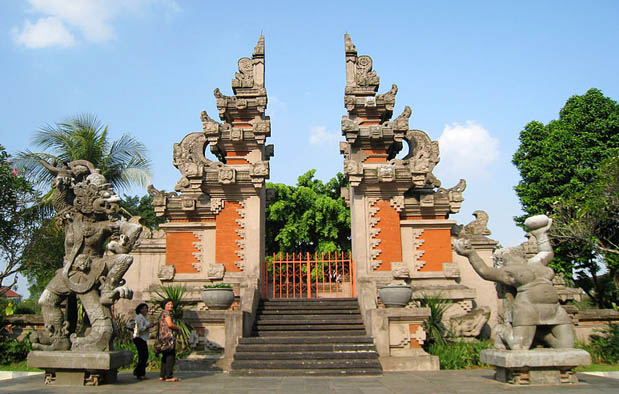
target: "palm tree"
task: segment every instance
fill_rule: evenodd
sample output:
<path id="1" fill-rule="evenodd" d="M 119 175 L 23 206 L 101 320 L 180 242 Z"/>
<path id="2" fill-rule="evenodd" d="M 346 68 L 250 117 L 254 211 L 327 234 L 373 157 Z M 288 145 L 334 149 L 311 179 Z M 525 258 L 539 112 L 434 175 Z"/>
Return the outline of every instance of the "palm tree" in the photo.
<path id="1" fill-rule="evenodd" d="M 68 163 L 75 160 L 89 160 L 101 172 L 114 187 L 121 190 L 126 189 L 133 185 L 147 186 L 150 176 L 150 161 L 146 156 L 147 150 L 144 144 L 125 133 L 119 139 L 110 143 L 108 136 L 108 126 L 101 123 L 94 114 L 84 113 L 54 125 L 48 124 L 37 131 L 33 139 L 33 143 L 45 152 L 38 152 L 25 151 L 19 154 L 16 164 L 30 174 L 35 183 L 42 185 L 49 185 L 54 176 L 41 164 L 41 160 Z"/>

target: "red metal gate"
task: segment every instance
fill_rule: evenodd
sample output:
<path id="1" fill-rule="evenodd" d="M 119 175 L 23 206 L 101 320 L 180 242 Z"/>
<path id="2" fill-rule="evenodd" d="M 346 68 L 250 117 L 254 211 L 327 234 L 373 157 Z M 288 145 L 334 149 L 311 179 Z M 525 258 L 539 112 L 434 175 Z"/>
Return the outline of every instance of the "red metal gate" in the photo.
<path id="1" fill-rule="evenodd" d="M 356 297 L 354 281 L 354 264 L 349 253 L 339 252 L 337 253 L 319 254 L 301 253 L 283 254 L 273 255 L 272 260 L 263 263 L 262 298 L 327 298 Z"/>

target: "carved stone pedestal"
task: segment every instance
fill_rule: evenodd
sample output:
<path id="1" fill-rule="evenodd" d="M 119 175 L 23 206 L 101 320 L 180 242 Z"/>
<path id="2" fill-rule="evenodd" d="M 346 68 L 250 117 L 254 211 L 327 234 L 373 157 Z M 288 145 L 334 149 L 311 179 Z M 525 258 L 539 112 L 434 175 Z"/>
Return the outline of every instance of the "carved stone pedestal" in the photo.
<path id="1" fill-rule="evenodd" d="M 27 360 L 27 366 L 31 368 L 39 368 L 45 370 L 45 384 L 66 385 L 75 386 L 108 384 L 116 382 L 118 368 L 125 366 L 131 365 L 133 358 L 132 352 L 126 351 L 92 352 L 51 351 L 34 351 L 29 353 Z"/>
<path id="2" fill-rule="evenodd" d="M 383 371 L 437 371 L 440 367 L 438 357 L 429 354 L 424 351 L 422 346 L 426 338 L 426 334 L 423 328 L 423 322 L 430 314 L 429 308 L 392 308 L 384 309 L 373 309 L 369 311 L 369 319 L 371 330 L 371 334 L 374 338 L 377 350 Z"/>
<path id="3" fill-rule="evenodd" d="M 495 367 L 495 380 L 502 382 L 517 385 L 542 384 L 570 384 L 579 383 L 573 369 L 578 366 L 591 364 L 590 354 L 580 349 L 545 349 L 519 350 L 506 350 L 489 349 L 481 351 L 480 360 L 485 363 Z"/>

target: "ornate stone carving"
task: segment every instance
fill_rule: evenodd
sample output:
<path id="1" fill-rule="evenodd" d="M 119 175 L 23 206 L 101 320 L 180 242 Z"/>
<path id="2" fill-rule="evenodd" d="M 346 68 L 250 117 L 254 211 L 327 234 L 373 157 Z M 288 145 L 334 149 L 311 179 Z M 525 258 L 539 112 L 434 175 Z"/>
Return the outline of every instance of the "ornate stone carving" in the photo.
<path id="1" fill-rule="evenodd" d="M 218 182 L 225 185 L 226 184 L 231 184 L 236 182 L 236 171 L 234 168 L 228 167 L 223 167 L 219 169 L 218 174 Z"/>
<path id="2" fill-rule="evenodd" d="M 410 278 L 410 271 L 407 264 L 403 262 L 393 262 L 391 263 L 392 269 L 391 268 L 392 274 L 395 280 L 396 279 L 406 279 Z"/>
<path id="3" fill-rule="evenodd" d="M 239 225 L 240 229 L 235 230 L 240 239 L 235 241 L 239 249 L 236 250 L 235 253 L 239 258 L 241 260 L 235 261 L 235 265 L 241 270 L 245 270 L 245 265 L 246 259 L 245 250 L 246 246 L 245 237 L 245 204 L 242 202 L 240 202 L 241 208 L 236 210 L 239 215 L 241 219 L 236 219 L 235 222 Z"/>
<path id="4" fill-rule="evenodd" d="M 55 178 L 53 182 L 53 206 L 60 214 L 65 233 L 65 251 L 63 267 L 47 285 L 39 300 L 46 331 L 37 331 L 30 336 L 35 350 L 105 351 L 109 350 L 114 331 L 111 319 L 111 307 L 120 298 L 132 299 L 133 291 L 125 285 L 123 277 L 134 260 L 130 253 L 138 241 L 143 227 L 134 220 L 127 221 L 117 216 L 120 199 L 104 176 L 88 161 L 78 160 L 60 168 L 43 161 L 42 163 Z M 78 313 L 69 303 L 66 320 L 59 305 L 69 297 L 77 297 L 81 302 L 91 324 L 89 334 L 80 337 L 75 331 Z"/>
<path id="5" fill-rule="evenodd" d="M 225 264 L 216 263 L 214 264 L 210 264 L 207 266 L 207 270 L 206 275 L 207 275 L 207 279 L 212 280 L 214 280 L 223 279 L 225 272 Z"/>
<path id="6" fill-rule="evenodd" d="M 489 268 L 473 249 L 469 239 L 461 238 L 454 241 L 454 248 L 457 253 L 466 256 L 475 270 L 482 278 L 496 282 L 506 287 L 513 300 L 507 304 L 512 313 L 505 312 L 510 320 L 496 327 L 495 349 L 527 350 L 532 346 L 536 338 L 541 338 L 553 348 L 571 348 L 574 343 L 574 334 L 572 322 L 569 316 L 559 304 L 559 299 L 555 288 L 551 282 L 555 272 L 546 265 L 551 261 L 554 255 L 547 233 L 553 221 L 544 215 L 539 215 L 527 218 L 525 225 L 536 238 L 538 252 L 533 258 L 525 259 L 523 248 L 505 248 L 495 251 L 494 256 L 504 264 Z"/>
<path id="7" fill-rule="evenodd" d="M 448 320 L 447 325 L 449 329 L 450 336 L 455 337 L 461 337 L 474 338 L 479 336 L 482 329 L 489 319 L 491 311 L 489 307 L 484 306 L 476 308 L 476 309 L 465 314 L 450 317 Z"/>
<path id="8" fill-rule="evenodd" d="M 459 236 L 469 236 L 473 237 L 478 236 L 486 236 L 491 234 L 491 232 L 487 226 L 489 218 L 488 214 L 482 210 L 475 210 L 472 214 L 476 219 L 465 226 L 460 233 Z"/>
<path id="9" fill-rule="evenodd" d="M 397 212 L 401 212 L 404 207 L 404 196 L 395 196 L 391 198 L 390 202 L 390 206 L 394 208 Z"/>
<path id="10" fill-rule="evenodd" d="M 252 60 L 246 57 L 238 59 L 238 66 L 239 72 L 235 73 L 235 77 L 232 81 L 232 87 L 243 87 L 249 88 L 254 87 L 253 65 Z"/>
<path id="11" fill-rule="evenodd" d="M 356 85 L 361 87 L 366 86 L 375 86 L 379 85 L 379 78 L 376 73 L 377 72 L 372 70 L 373 62 L 370 56 L 363 55 L 357 58 L 355 74 L 355 81 Z"/>
<path id="12" fill-rule="evenodd" d="M 174 279 L 175 273 L 175 267 L 172 265 L 161 265 L 159 269 L 158 274 L 158 278 L 162 281 L 170 281 Z"/>
<path id="13" fill-rule="evenodd" d="M 412 239 L 413 247 L 413 251 L 414 264 L 415 272 L 419 271 L 427 262 L 421 260 L 421 258 L 425 252 L 424 250 L 420 250 L 420 246 L 421 247 L 425 241 L 420 238 L 424 231 L 423 229 L 413 229 L 413 241 Z"/>
<path id="14" fill-rule="evenodd" d="M 210 202 L 211 204 L 211 210 L 215 215 L 219 214 L 224 207 L 225 203 L 225 200 L 221 198 L 211 198 Z"/>

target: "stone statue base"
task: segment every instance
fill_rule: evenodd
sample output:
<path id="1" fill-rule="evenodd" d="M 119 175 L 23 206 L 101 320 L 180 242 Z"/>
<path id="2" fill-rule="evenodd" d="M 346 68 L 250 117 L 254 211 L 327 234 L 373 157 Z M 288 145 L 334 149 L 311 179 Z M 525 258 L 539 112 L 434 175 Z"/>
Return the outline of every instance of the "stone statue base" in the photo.
<path id="1" fill-rule="evenodd" d="M 480 355 L 480 361 L 495 367 L 495 380 L 502 382 L 517 385 L 542 384 L 576 384 L 578 380 L 573 370 L 577 366 L 592 364 L 589 353 L 581 349 L 545 349 L 519 350 L 503 350 L 491 349 L 483 350 Z"/>
<path id="2" fill-rule="evenodd" d="M 93 352 L 51 351 L 33 351 L 28 354 L 27 362 L 27 366 L 31 368 L 37 368 L 45 370 L 45 383 L 47 384 L 76 386 L 108 384 L 116 382 L 118 368 L 131 365 L 134 357 L 130 351 Z"/>

